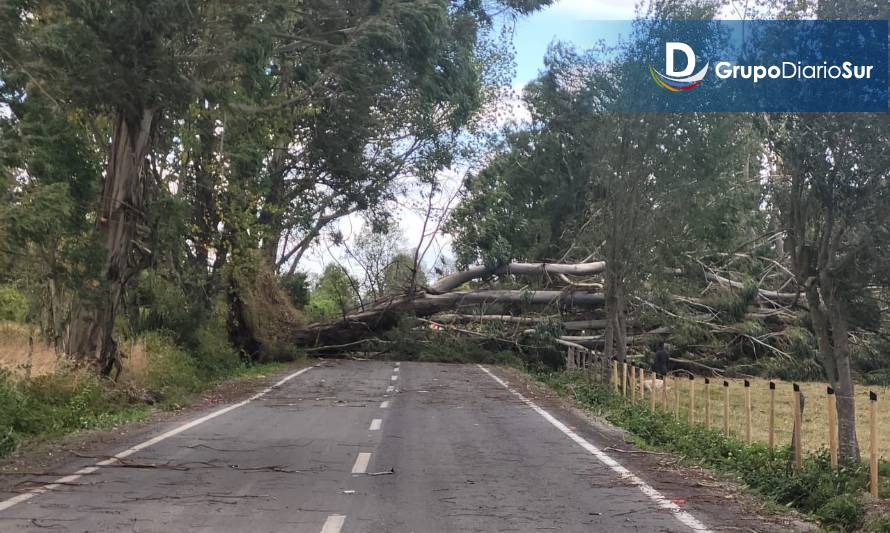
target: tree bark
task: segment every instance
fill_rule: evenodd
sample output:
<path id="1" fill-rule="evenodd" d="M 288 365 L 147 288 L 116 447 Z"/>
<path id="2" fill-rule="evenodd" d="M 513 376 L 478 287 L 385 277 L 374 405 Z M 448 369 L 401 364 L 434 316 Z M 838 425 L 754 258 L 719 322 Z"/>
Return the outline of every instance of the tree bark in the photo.
<path id="1" fill-rule="evenodd" d="M 564 307 L 594 308 L 603 306 L 603 294 L 584 292 L 501 290 L 483 290 L 477 291 L 454 292 L 445 294 L 431 294 L 421 293 L 382 299 L 371 305 L 366 310 L 350 313 L 340 320 L 317 323 L 302 327 L 295 327 L 290 341 L 298 346 L 318 346 L 342 344 L 370 336 L 394 327 L 402 316 L 407 315 L 426 317 L 463 305 L 494 304 L 553 305 Z"/>
<path id="2" fill-rule="evenodd" d="M 99 285 L 95 299 L 82 299 L 69 327 L 68 353 L 78 359 L 95 365 L 103 374 L 108 375 L 119 362 L 113 329 L 127 284 L 138 270 L 131 256 L 139 225 L 144 217 L 145 183 L 143 168 L 154 120 L 154 109 L 144 109 L 135 117 L 129 117 L 123 112 L 118 113 L 113 129 L 97 225 L 98 236 L 105 252 L 104 279 Z"/>
<path id="3" fill-rule="evenodd" d="M 551 274 L 588 275 L 598 274 L 605 271 L 607 265 L 603 262 L 594 262 L 590 263 L 569 264 L 549 263 L 511 263 L 494 269 L 479 265 L 470 267 L 466 270 L 445 276 L 429 287 L 429 291 L 433 293 L 443 293 L 451 291 L 470 281 L 495 275 L 541 275 L 545 273 Z"/>

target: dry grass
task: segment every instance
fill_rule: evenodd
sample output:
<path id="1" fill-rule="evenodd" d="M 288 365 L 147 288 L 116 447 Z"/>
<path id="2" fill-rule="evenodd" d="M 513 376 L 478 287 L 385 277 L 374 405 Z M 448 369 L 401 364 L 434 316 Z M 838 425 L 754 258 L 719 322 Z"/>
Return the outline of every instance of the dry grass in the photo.
<path id="1" fill-rule="evenodd" d="M 60 357 L 52 346 L 41 341 L 35 330 L 31 329 L 26 325 L 8 321 L 0 321 L 0 368 L 11 371 L 14 375 L 22 377 L 26 376 L 30 353 L 31 375 L 33 377 L 55 373 L 60 364 Z M 136 343 L 129 343 L 122 347 L 124 375 L 143 375 L 148 368 L 149 358 L 144 343 L 140 341 Z M 29 348 L 29 339 L 33 335 L 33 348 Z"/>
<path id="2" fill-rule="evenodd" d="M 890 388 L 856 386 L 857 433 L 864 459 L 869 451 L 868 419 L 869 413 L 869 390 L 878 394 L 877 416 L 879 457 L 890 460 L 890 423 L 886 406 L 890 403 Z M 826 385 L 822 383 L 799 383 L 805 402 L 802 429 L 802 440 L 807 451 L 814 451 L 828 447 L 828 437 Z M 769 379 L 751 379 L 752 426 L 752 439 L 768 443 L 769 421 Z M 791 443 L 793 387 L 791 383 L 773 380 L 776 384 L 775 403 L 775 445 L 787 445 Z M 730 380 L 729 423 L 730 432 L 742 439 L 746 439 L 746 414 L 744 384 L 742 380 Z M 712 379 L 710 385 L 710 403 L 711 427 L 721 429 L 724 423 L 723 407 L 724 403 L 723 379 Z M 669 410 L 674 410 L 675 394 L 679 391 L 681 420 L 688 421 L 689 403 L 689 379 L 679 378 L 675 381 L 668 380 L 668 395 Z M 703 378 L 696 378 L 695 383 L 695 422 L 703 425 L 705 421 L 705 386 Z M 656 394 L 660 405 L 662 398 L 660 392 Z M 645 402 L 650 402 L 647 390 Z"/>
<path id="3" fill-rule="evenodd" d="M 40 340 L 35 331 L 24 325 L 16 322 L 0 321 L 0 368 L 8 369 L 16 375 L 25 376 L 29 362 L 31 366 L 31 376 L 37 376 L 55 373 L 58 357 L 54 348 Z M 33 336 L 33 349 L 29 345 L 29 339 Z"/>

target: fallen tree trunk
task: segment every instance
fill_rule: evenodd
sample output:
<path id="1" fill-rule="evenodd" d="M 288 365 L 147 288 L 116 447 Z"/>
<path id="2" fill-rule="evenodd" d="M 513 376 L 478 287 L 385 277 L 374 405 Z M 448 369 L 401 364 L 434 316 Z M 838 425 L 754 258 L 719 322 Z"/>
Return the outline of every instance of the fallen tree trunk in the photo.
<path id="1" fill-rule="evenodd" d="M 801 293 L 784 293 L 762 289 L 758 289 L 758 298 L 771 301 L 781 302 L 786 304 L 795 303 L 806 308 L 806 297 Z M 705 272 L 705 279 L 726 286 L 736 289 L 744 289 L 746 285 L 740 282 L 731 280 L 710 272 Z"/>
<path id="2" fill-rule="evenodd" d="M 575 307 L 592 308 L 603 306 L 603 294 L 583 291 L 572 292 L 564 291 L 480 290 L 435 294 L 418 293 L 412 296 L 401 296 L 380 300 L 364 310 L 351 313 L 338 320 L 311 324 L 293 331 L 291 341 L 298 346 L 313 346 L 338 345 L 351 342 L 394 327 L 401 316 L 408 314 L 419 317 L 427 317 L 461 305 L 486 304 L 556 305 L 567 308 Z"/>
<path id="3" fill-rule="evenodd" d="M 594 262 L 590 263 L 569 264 L 549 263 L 513 263 L 495 268 L 490 268 L 480 265 L 470 267 L 466 270 L 443 277 L 429 287 L 429 291 L 434 294 L 442 294 L 453 290 L 470 281 L 495 275 L 539 275 L 544 273 L 558 275 L 590 275 L 602 273 L 605 269 L 605 262 Z"/>
<path id="4" fill-rule="evenodd" d="M 519 324 L 526 325 L 533 325 L 546 323 L 550 320 L 546 317 L 527 317 L 508 315 L 484 315 L 462 314 L 439 314 L 434 317 L 437 322 L 446 323 L 468 323 L 491 322 L 498 322 Z"/>

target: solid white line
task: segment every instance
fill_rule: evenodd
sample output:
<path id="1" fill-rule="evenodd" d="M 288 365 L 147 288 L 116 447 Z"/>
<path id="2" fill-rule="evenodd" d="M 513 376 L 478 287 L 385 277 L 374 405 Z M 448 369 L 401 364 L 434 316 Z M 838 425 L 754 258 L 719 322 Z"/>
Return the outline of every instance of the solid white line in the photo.
<path id="1" fill-rule="evenodd" d="M 514 389 L 497 376 L 481 365 L 476 365 L 483 371 L 536 412 L 576 443 L 593 455 L 602 463 L 637 487 L 660 507 L 672 512 L 674 517 L 694 531 L 705 533 L 711 533 L 708 528 L 691 514 L 681 509 L 674 503 L 598 448 L 586 440 L 546 411 Z"/>
<path id="2" fill-rule="evenodd" d="M 386 390 L 387 394 L 388 393 L 394 392 L 394 386 L 388 386 Z"/>
<path id="3" fill-rule="evenodd" d="M 393 375 L 392 377 L 391 375 L 391 380 L 394 381 L 395 381 L 399 378 L 398 377 L 397 375 Z"/>
<path id="4" fill-rule="evenodd" d="M 62 477 L 50 483 L 0 502 L 0 511 L 6 510 L 35 496 L 57 488 L 64 484 L 71 483 L 79 479 L 84 475 L 93 473 L 99 469 L 98 467 L 110 465 L 137 452 L 201 424 L 245 405 L 261 397 L 314 367 L 306 367 L 283 378 L 273 385 L 250 397 L 246 400 L 236 403 L 184 424 L 120 452 L 116 454 L 111 458 L 98 462 L 93 466 L 82 468 L 74 474 Z"/>
<path id="5" fill-rule="evenodd" d="M 327 517 L 327 518 L 322 528 L 321 533 L 339 533 L 343 527 L 346 517 L 343 515 L 331 515 Z"/>
<path id="6" fill-rule="evenodd" d="M 351 472 L 353 474 L 361 474 L 366 473 L 369 464 L 371 453 L 367 452 L 360 452 L 357 457 Z"/>
<path id="7" fill-rule="evenodd" d="M 380 407 L 381 408 L 385 409 L 386 407 L 387 409 L 390 403 L 388 400 L 386 401 L 381 402 Z"/>
<path id="8" fill-rule="evenodd" d="M 382 419 L 377 418 L 379 419 L 373 419 L 369 427 L 369 430 L 372 431 L 380 430 L 382 423 Z"/>

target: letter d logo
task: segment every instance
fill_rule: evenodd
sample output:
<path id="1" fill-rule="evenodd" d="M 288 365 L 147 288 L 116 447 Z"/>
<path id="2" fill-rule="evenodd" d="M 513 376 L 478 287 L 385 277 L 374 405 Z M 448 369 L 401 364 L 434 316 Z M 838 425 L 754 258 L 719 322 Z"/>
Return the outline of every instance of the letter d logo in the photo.
<path id="1" fill-rule="evenodd" d="M 666 42 L 666 65 L 665 74 L 670 77 L 675 78 L 680 78 L 690 76 L 694 71 L 696 61 L 696 57 L 694 52 L 690 46 L 684 43 L 678 42 Z M 686 56 L 686 67 L 681 71 L 675 70 L 674 62 L 676 52 L 683 52 Z"/>
<path id="2" fill-rule="evenodd" d="M 681 42 L 666 42 L 665 49 L 665 55 L 666 65 L 665 74 L 660 73 L 649 64 L 649 70 L 652 77 L 657 84 L 668 91 L 675 92 L 688 91 L 700 85 L 707 72 L 709 66 L 709 62 L 697 73 L 693 74 L 696 63 L 696 55 L 690 46 Z M 678 51 L 686 55 L 686 64 L 684 69 L 680 71 L 675 69 L 675 56 Z"/>

